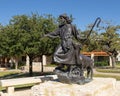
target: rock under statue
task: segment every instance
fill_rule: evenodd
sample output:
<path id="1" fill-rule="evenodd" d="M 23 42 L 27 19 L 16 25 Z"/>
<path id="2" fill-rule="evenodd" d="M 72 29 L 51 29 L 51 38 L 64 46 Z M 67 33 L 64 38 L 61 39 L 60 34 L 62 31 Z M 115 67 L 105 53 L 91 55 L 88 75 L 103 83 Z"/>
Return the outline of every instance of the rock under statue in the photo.
<path id="1" fill-rule="evenodd" d="M 63 14 L 59 16 L 59 25 L 57 29 L 53 32 L 51 32 L 47 34 L 45 34 L 45 36 L 53 38 L 58 37 L 60 37 L 61 41 L 61 42 L 58 46 L 53 55 L 53 61 L 58 65 L 55 69 L 54 71 L 56 75 L 57 74 L 59 82 L 70 83 L 74 83 L 81 84 L 85 83 L 84 69 L 85 70 L 87 70 L 87 78 L 91 79 L 92 81 L 93 73 L 93 60 L 88 57 L 81 54 L 80 55 L 80 51 L 82 47 L 82 46 L 81 42 L 85 42 L 88 36 L 86 36 L 86 38 L 81 37 L 78 31 L 74 25 L 72 25 L 72 21 L 71 20 L 66 14 Z M 77 41 L 79 42 L 76 42 Z"/>

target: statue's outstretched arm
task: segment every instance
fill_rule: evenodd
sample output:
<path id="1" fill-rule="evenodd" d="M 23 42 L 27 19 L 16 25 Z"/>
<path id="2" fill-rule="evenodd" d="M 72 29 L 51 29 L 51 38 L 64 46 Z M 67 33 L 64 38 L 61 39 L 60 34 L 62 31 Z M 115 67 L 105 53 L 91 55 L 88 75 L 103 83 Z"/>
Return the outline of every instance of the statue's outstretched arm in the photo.
<path id="1" fill-rule="evenodd" d="M 59 36 L 59 29 L 55 30 L 54 32 L 50 32 L 50 33 L 44 35 L 44 37 L 46 37 L 55 38 Z"/>

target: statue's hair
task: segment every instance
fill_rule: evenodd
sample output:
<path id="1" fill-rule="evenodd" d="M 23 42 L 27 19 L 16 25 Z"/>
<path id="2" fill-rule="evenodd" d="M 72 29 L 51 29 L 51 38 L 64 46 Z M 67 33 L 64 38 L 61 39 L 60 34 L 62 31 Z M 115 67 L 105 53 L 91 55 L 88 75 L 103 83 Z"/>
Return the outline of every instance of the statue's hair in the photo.
<path id="1" fill-rule="evenodd" d="M 72 21 L 66 14 L 62 14 L 58 17 L 60 18 L 63 17 L 69 25 Z"/>

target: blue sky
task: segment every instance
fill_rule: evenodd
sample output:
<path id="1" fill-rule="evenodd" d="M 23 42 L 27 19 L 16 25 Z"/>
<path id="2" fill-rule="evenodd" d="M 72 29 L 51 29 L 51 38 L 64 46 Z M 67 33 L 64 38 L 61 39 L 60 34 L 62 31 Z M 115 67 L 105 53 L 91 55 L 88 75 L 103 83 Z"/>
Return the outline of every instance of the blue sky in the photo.
<path id="1" fill-rule="evenodd" d="M 12 17 L 12 16 L 25 14 L 27 15 L 31 15 L 31 13 L 37 13 L 40 15 L 47 14 L 51 14 L 56 17 L 63 13 L 67 13 L 68 15 L 72 14 L 72 16 L 76 19 L 72 22 L 75 24 L 76 24 L 79 29 L 84 30 L 85 30 L 86 26 L 89 24 L 93 23 L 97 17 L 101 17 L 101 19 L 109 21 L 112 21 L 112 24 L 120 24 L 120 0 L 0 0 L 0 22 L 2 25 L 6 25 Z"/>

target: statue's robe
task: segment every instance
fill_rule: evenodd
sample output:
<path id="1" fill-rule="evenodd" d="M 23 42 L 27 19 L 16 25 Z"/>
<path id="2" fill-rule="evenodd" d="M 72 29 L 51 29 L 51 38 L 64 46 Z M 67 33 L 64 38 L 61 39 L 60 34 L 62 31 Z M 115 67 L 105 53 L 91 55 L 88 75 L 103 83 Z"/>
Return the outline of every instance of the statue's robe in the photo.
<path id="1" fill-rule="evenodd" d="M 74 26 L 70 24 L 66 24 L 62 26 L 61 26 L 56 30 L 53 32 L 48 33 L 47 36 L 51 37 L 53 38 L 58 36 L 59 38 L 60 36 L 61 42 L 58 46 L 55 52 L 54 51 L 53 60 L 54 62 L 60 64 L 77 64 L 75 63 L 79 64 L 81 63 L 79 59 L 78 61 L 79 58 L 81 45 L 80 43 L 74 43 L 76 42 L 72 39 L 74 38 L 78 40 L 79 42 L 81 39 L 81 38 L 75 26 Z"/>

